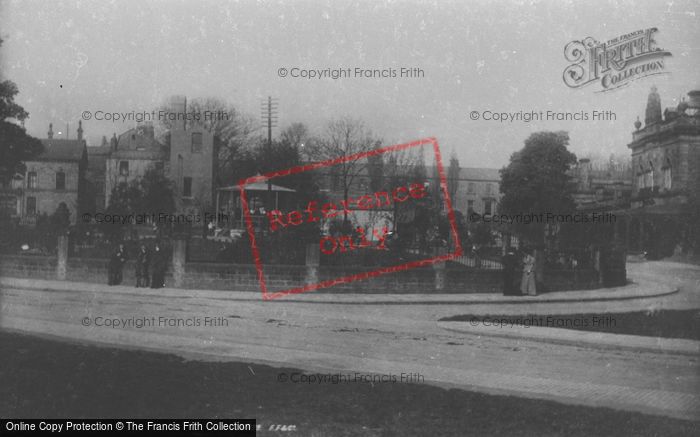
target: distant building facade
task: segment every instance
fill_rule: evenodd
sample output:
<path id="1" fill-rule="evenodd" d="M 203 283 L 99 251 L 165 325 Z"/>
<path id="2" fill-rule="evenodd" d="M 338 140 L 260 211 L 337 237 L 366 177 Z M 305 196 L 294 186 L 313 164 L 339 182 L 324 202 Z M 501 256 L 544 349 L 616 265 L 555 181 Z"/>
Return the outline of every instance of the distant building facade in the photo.
<path id="1" fill-rule="evenodd" d="M 649 95 L 646 109 L 644 127 L 639 120 L 635 123 L 636 130 L 632 134 L 632 141 L 628 146 L 631 150 L 633 171 L 631 204 L 628 213 L 628 226 L 625 232 L 631 250 L 647 251 L 657 256 L 668 256 L 688 242 L 690 230 L 690 203 L 700 198 L 700 90 L 689 91 L 687 100 L 683 99 L 676 108 L 668 108 L 662 113 L 660 99 L 657 89 L 653 87 Z"/>
<path id="2" fill-rule="evenodd" d="M 469 214 L 476 213 L 480 215 L 491 215 L 497 213 L 497 206 L 501 196 L 500 189 L 500 174 L 498 169 L 490 168 L 470 168 L 460 167 L 459 174 L 453 196 L 452 203 L 453 209 L 459 211 L 467 217 Z"/>
<path id="3" fill-rule="evenodd" d="M 153 125 L 148 123 L 142 124 L 121 134 L 110 141 L 109 152 L 105 160 L 105 173 L 104 190 L 105 206 L 109 205 L 111 193 L 117 185 L 140 179 L 151 168 L 161 171 L 173 182 L 176 211 L 184 213 L 196 213 L 213 205 L 214 155 L 214 147 L 213 134 L 206 129 L 188 126 L 184 119 L 174 122 L 162 143 L 156 138 Z M 171 102 L 173 113 L 186 114 L 186 99 L 178 97 Z"/>
<path id="4" fill-rule="evenodd" d="M 628 147 L 631 151 L 631 168 L 619 171 L 593 170 L 587 160 L 581 160 L 571 173 L 575 187 L 574 196 L 578 211 L 611 213 L 616 219 L 612 222 L 595 229 L 611 242 L 615 241 L 632 253 L 646 252 L 650 258 L 670 256 L 676 251 L 685 249 L 691 230 L 690 200 L 700 198 L 700 91 L 690 91 L 687 100 L 683 99 L 677 107 L 665 109 L 662 113 L 660 97 L 656 88 L 652 87 L 647 103 L 644 124 L 638 119 Z"/>
<path id="5" fill-rule="evenodd" d="M 632 190 L 632 171 L 631 166 L 623 166 L 605 165 L 594 168 L 589 158 L 584 158 L 579 160 L 575 167 L 571 169 L 569 173 L 572 178 L 573 188 L 573 197 L 578 211 L 610 211 L 629 207 Z"/>
<path id="6" fill-rule="evenodd" d="M 112 192 L 119 184 L 128 184 L 142 177 L 149 168 L 165 171 L 165 165 L 169 156 L 167 147 L 156 140 L 153 124 L 144 124 L 128 130 L 117 137 L 113 136 L 110 143 L 110 151 L 105 160 L 105 197 L 106 207 L 110 203 Z"/>
<path id="7" fill-rule="evenodd" d="M 45 150 L 33 160 L 25 161 L 26 169 L 21 187 L 21 194 L 18 198 L 18 209 L 21 224 L 34 225 L 39 215 L 43 214 L 52 215 L 62 202 L 66 205 L 70 214 L 70 223 L 75 225 L 82 210 L 82 202 L 86 187 L 86 181 L 85 177 L 88 160 L 86 144 L 83 138 L 82 124 L 80 122 L 77 133 L 77 139 L 54 139 L 52 126 L 49 127 L 48 138 L 41 140 Z"/>

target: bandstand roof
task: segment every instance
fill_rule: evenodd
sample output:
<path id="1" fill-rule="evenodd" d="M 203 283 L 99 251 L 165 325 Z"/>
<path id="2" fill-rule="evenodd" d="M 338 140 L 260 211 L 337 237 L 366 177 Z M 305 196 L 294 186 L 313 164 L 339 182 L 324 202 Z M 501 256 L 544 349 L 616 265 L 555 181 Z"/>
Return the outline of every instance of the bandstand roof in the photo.
<path id="1" fill-rule="evenodd" d="M 269 185 L 268 183 L 264 182 L 254 182 L 256 183 L 245 184 L 245 191 L 267 191 L 269 190 L 275 192 L 295 192 L 295 190 L 273 184 Z M 217 188 L 217 191 L 222 191 L 226 192 L 231 191 L 240 191 L 240 186 L 236 185 L 230 186 Z"/>

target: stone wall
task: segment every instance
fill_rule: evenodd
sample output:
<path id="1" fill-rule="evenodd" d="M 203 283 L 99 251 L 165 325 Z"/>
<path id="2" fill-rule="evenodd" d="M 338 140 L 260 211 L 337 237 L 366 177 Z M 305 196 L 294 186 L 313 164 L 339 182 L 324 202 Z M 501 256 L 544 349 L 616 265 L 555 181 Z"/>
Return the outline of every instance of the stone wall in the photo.
<path id="1" fill-rule="evenodd" d="M 316 291 L 325 293 L 501 293 L 502 279 L 500 270 L 443 268 L 443 273 L 433 267 L 425 267 L 387 274 L 364 280 L 342 283 Z M 243 291 L 260 291 L 255 265 L 208 263 L 187 263 L 179 287 L 189 289 L 205 289 Z M 0 276 L 45 279 L 58 279 L 56 257 L 0 255 Z M 575 272 L 568 270 L 546 272 L 545 281 L 548 291 L 559 291 L 600 288 L 599 277 L 595 270 L 581 270 Z M 65 279 L 71 281 L 98 283 L 107 283 L 108 260 L 93 258 L 67 258 Z M 306 266 L 269 265 L 264 268 L 265 280 L 270 292 L 278 291 L 305 285 L 308 271 Z M 359 271 L 343 267 L 318 267 L 317 277 L 319 281 L 331 280 L 354 274 Z M 123 285 L 136 285 L 134 261 L 128 261 L 124 267 Z M 166 276 L 166 286 L 172 287 L 176 284 L 172 266 Z M 442 289 L 436 289 L 436 275 L 444 275 Z"/>

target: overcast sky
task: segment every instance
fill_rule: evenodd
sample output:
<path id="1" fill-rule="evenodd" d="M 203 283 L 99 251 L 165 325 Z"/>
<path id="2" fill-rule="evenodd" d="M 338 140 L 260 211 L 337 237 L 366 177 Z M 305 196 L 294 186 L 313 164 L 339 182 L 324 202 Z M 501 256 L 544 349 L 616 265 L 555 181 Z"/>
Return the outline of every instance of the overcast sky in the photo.
<path id="1" fill-rule="evenodd" d="M 346 115 L 359 118 L 388 142 L 402 142 L 435 135 L 445 155 L 455 150 L 462 166 L 502 167 L 530 133 L 541 130 L 569 130 L 575 154 L 627 155 L 635 118 L 643 118 L 647 95 L 653 83 L 658 87 L 664 107 L 674 105 L 691 89 L 700 89 L 700 12 L 697 1 L 472 1 L 466 2 L 370 1 L 352 2 L 314 1 L 255 2 L 251 1 L 5 1 L 0 2 L 0 35 L 5 41 L 2 50 L 3 78 L 15 81 L 20 91 L 17 101 L 31 114 L 25 126 L 30 134 L 44 139 L 50 121 L 58 133 L 70 122 L 71 138 L 83 111 L 130 112 L 150 111 L 174 94 L 221 98 L 253 116 L 259 116 L 261 98 L 270 95 L 279 98 L 279 120 L 282 127 L 296 121 L 307 123 L 317 133 L 330 118 Z M 648 27 L 658 27 L 657 44 L 673 54 L 666 61 L 667 75 L 639 79 L 626 88 L 599 94 L 597 85 L 572 90 L 563 84 L 564 46 L 570 41 L 590 36 L 601 41 Z M 470 111 L 591 111 L 595 109 L 615 111 L 618 121 L 507 123 L 470 120 Z M 279 68 L 399 68 L 403 66 L 424 69 L 424 78 L 312 80 L 278 77 Z M 98 145 L 103 135 L 119 134 L 136 123 L 83 122 L 88 145 Z"/>

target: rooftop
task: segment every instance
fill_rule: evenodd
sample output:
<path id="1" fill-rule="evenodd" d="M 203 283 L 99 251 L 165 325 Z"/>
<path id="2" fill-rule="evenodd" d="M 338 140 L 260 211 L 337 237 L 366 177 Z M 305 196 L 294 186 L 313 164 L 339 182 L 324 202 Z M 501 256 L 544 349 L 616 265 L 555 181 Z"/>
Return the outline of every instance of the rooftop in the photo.
<path id="1" fill-rule="evenodd" d="M 82 158 L 86 148 L 84 140 L 56 139 L 42 139 L 41 141 L 44 146 L 44 151 L 37 157 L 33 160 L 40 161 L 80 161 Z"/>

